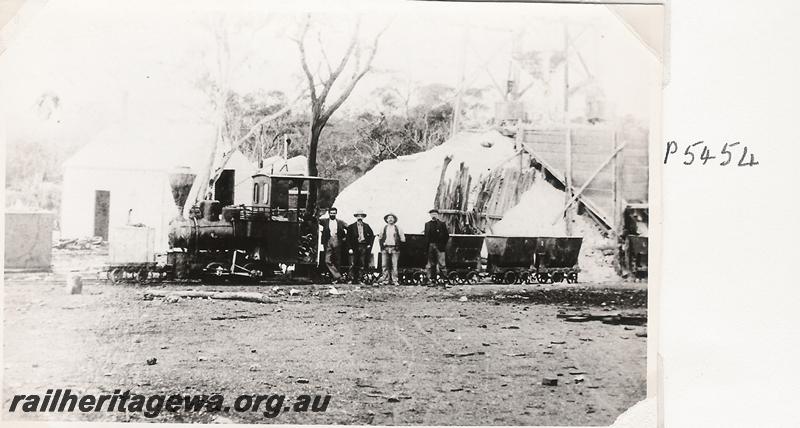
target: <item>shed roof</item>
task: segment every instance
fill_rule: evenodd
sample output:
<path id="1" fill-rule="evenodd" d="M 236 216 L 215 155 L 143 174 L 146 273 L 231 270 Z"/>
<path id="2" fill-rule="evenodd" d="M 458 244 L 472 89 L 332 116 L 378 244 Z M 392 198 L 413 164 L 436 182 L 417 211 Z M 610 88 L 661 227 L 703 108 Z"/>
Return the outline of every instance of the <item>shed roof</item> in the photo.
<path id="1" fill-rule="evenodd" d="M 274 156 L 264 159 L 262 165 L 262 169 L 265 173 L 274 174 L 302 175 L 307 177 L 308 173 L 308 169 L 307 165 L 308 161 L 306 156 L 299 155 L 299 156 L 292 157 L 287 160 L 280 156 Z"/>
<path id="2" fill-rule="evenodd" d="M 152 127 L 119 127 L 107 128 L 99 133 L 87 144 L 65 162 L 63 167 L 71 168 L 153 170 L 168 171 L 180 166 L 185 166 L 197 170 L 207 161 L 210 150 L 215 140 L 216 133 L 212 126 L 199 124 L 182 124 Z"/>

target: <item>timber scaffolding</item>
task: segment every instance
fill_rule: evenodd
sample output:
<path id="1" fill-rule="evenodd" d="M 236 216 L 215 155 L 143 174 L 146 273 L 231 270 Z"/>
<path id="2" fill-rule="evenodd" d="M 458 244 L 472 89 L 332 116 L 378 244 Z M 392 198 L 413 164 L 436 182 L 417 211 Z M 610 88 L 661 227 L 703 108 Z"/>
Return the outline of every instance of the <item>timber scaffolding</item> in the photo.
<path id="1" fill-rule="evenodd" d="M 537 174 L 551 185 L 566 193 L 562 216 L 569 218 L 576 211 L 583 211 L 602 228 L 614 234 L 620 230 L 624 206 L 633 203 L 648 203 L 648 136 L 646 130 L 634 128 L 616 130 L 599 126 L 573 126 L 568 128 L 535 129 L 519 127 L 514 134 L 516 153 L 484 176 L 480 176 L 474 189 L 468 167 L 461 163 L 457 174 L 451 179 L 444 178 L 451 159 L 445 157 L 434 204 L 451 230 L 456 233 L 475 234 L 491 232 L 491 228 L 510 209 L 517 205 L 521 197 L 535 182 Z M 474 197 L 474 203 L 470 204 L 470 197 Z"/>

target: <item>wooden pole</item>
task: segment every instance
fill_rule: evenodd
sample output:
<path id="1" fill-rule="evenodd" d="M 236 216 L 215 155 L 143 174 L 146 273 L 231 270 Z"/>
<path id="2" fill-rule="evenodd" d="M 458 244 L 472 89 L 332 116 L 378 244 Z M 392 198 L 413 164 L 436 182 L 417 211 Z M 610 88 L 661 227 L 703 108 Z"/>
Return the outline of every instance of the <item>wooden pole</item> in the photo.
<path id="1" fill-rule="evenodd" d="M 465 27 L 463 34 L 462 49 L 459 61 L 460 73 L 460 77 L 453 113 L 451 133 L 451 137 L 455 135 L 458 131 L 459 122 L 461 111 L 462 97 L 465 83 L 466 53 L 468 41 L 468 28 Z"/>
<path id="2" fill-rule="evenodd" d="M 618 158 L 615 156 L 612 161 L 611 167 L 612 169 L 612 216 L 611 220 L 613 225 L 612 232 L 616 234 L 618 230 L 619 222 L 619 209 L 618 205 L 619 197 L 619 189 Z M 612 136 L 612 153 L 617 147 L 618 142 L 617 139 L 617 131 L 614 129 Z"/>
<path id="3" fill-rule="evenodd" d="M 565 207 L 564 211 L 565 217 L 566 232 L 567 236 L 572 236 L 572 224 L 573 216 L 570 208 L 572 197 L 572 191 L 573 187 L 572 178 L 572 142 L 571 129 L 568 125 L 565 132 Z"/>
<path id="4" fill-rule="evenodd" d="M 563 110 L 564 116 L 563 120 L 566 125 L 569 121 L 568 115 L 569 109 L 569 34 L 568 25 L 565 21 L 563 24 L 564 38 L 564 51 L 563 49 L 564 60 L 564 112 Z"/>
<path id="5" fill-rule="evenodd" d="M 569 123 L 569 32 L 568 25 L 565 21 L 563 24 L 564 38 L 564 102 L 564 107 L 563 118 L 565 129 L 565 207 L 564 211 L 565 219 L 565 231 L 568 237 L 572 235 L 572 223 L 573 217 L 570 208 L 572 196 L 572 162 L 571 129 Z"/>

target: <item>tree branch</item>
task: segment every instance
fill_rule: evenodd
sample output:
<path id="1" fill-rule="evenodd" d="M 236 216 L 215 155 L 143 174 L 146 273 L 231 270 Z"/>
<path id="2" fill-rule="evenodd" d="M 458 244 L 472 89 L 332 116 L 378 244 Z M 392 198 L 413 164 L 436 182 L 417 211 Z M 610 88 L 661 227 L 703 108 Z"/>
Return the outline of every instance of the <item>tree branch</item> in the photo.
<path id="1" fill-rule="evenodd" d="M 360 18 L 358 20 L 349 45 L 339 64 L 324 83 L 323 89 L 319 98 L 320 102 L 320 110 L 322 111 L 328 94 L 331 88 L 346 66 L 358 43 L 358 37 L 360 26 Z M 324 56 L 324 48 L 321 47 L 323 54 Z M 324 118 L 324 111 L 322 116 Z"/>
<path id="2" fill-rule="evenodd" d="M 321 48 L 321 51 L 326 64 L 329 75 L 329 80 L 333 73 L 331 64 L 329 59 L 324 49 L 325 48 Z M 321 32 L 319 31 L 318 30 L 317 35 L 318 42 L 321 47 L 325 45 L 323 43 L 322 41 Z"/>
<path id="3" fill-rule="evenodd" d="M 370 69 L 378 47 L 381 37 L 388 27 L 384 27 L 376 36 L 374 40 L 367 60 L 364 68 L 360 70 L 356 70 L 354 75 L 345 87 L 340 95 L 322 114 L 322 120 L 327 121 L 330 117 L 344 102 L 349 96 L 358 82 Z"/>
<path id="4" fill-rule="evenodd" d="M 517 97 L 518 98 L 522 97 L 535 83 L 535 79 L 534 81 L 531 81 L 526 87 L 522 89 L 518 92 Z"/>
<path id="5" fill-rule="evenodd" d="M 232 143 L 230 151 L 223 156 L 219 167 L 215 170 L 213 176 L 210 178 L 216 181 L 230 158 L 242 143 L 246 141 L 254 135 L 263 125 L 276 119 L 288 112 L 305 96 L 306 92 L 301 90 L 296 98 L 285 106 L 277 111 L 269 115 L 264 117 L 255 123 L 245 135 Z"/>
<path id="6" fill-rule="evenodd" d="M 292 40 L 297 44 L 300 53 L 301 65 L 307 79 L 309 88 L 312 105 L 317 103 L 316 85 L 314 81 L 314 77 L 309 68 L 304 43 L 305 37 L 310 25 L 310 16 L 307 16 L 301 31 L 299 37 Z"/>

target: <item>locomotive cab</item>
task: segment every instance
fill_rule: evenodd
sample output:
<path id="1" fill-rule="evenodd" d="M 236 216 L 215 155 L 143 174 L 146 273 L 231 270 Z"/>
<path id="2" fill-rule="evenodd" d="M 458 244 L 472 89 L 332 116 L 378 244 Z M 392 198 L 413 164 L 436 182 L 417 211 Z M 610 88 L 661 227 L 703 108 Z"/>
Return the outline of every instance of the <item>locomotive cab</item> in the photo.
<path id="1" fill-rule="evenodd" d="M 261 260 L 287 264 L 315 264 L 317 259 L 318 223 L 316 213 L 316 208 L 328 208 L 338 190 L 338 181 L 312 176 L 266 174 L 258 171 L 253 177 L 252 205 L 239 208 L 239 215 L 232 219 L 233 230 L 238 242 L 251 249 L 251 253 Z M 312 192 L 316 193 L 317 199 L 316 207 L 308 206 Z"/>
<path id="2" fill-rule="evenodd" d="M 290 176 L 268 175 L 259 173 L 253 176 L 253 210 L 266 213 L 270 220 L 296 222 L 306 216 L 309 191 L 313 186 L 318 188 L 323 179 L 309 176 Z"/>

